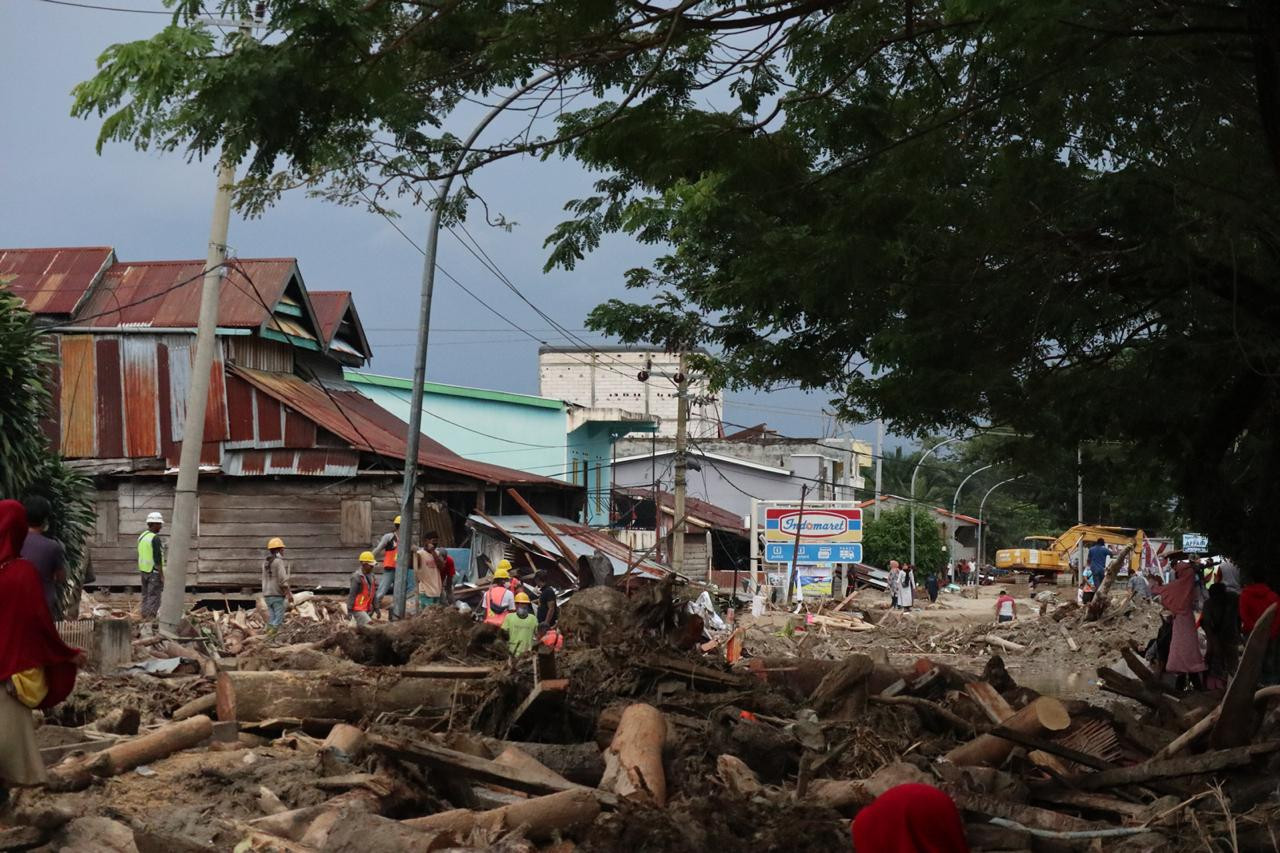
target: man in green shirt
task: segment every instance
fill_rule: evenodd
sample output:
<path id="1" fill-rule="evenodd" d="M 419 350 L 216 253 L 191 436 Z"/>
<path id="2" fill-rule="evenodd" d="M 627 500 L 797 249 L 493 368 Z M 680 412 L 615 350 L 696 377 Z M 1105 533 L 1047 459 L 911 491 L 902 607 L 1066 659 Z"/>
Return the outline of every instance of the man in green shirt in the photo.
<path id="1" fill-rule="evenodd" d="M 147 529 L 140 534 L 137 544 L 138 569 L 140 573 L 142 600 L 141 615 L 143 620 L 155 619 L 160 608 L 163 586 L 164 550 L 159 534 L 163 525 L 163 518 L 160 512 L 154 511 L 147 516 Z"/>
<path id="2" fill-rule="evenodd" d="M 531 602 L 528 594 L 522 591 L 515 596 L 515 612 L 507 614 L 502 624 L 503 631 L 506 636 L 510 655 L 518 656 L 532 649 L 538 620 L 531 611 Z"/>

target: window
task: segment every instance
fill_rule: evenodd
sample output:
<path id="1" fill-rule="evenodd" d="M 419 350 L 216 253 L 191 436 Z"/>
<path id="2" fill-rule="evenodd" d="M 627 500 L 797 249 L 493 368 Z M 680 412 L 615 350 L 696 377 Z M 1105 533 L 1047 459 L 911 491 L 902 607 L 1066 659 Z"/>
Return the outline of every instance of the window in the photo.
<path id="1" fill-rule="evenodd" d="M 368 547 L 372 539 L 371 514 L 371 500 L 365 499 L 358 500 L 345 500 L 341 501 L 340 522 L 340 544 L 344 545 Z"/>

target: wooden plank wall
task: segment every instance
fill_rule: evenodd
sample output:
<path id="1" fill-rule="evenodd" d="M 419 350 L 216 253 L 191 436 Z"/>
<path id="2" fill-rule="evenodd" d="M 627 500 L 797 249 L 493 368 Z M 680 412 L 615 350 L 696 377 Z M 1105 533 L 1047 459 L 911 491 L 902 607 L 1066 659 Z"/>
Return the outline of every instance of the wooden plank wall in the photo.
<path id="1" fill-rule="evenodd" d="M 198 536 L 193 555 L 197 562 L 199 574 L 188 583 L 205 588 L 259 589 L 261 564 L 268 538 L 278 536 L 285 540 L 295 588 L 345 588 L 346 579 L 357 566 L 357 556 L 390 528 L 399 505 L 394 478 L 359 478 L 338 481 L 318 479 L 227 478 L 200 483 Z M 120 480 L 117 488 L 98 491 L 99 523 L 91 553 L 97 587 L 137 587 L 136 542 L 149 512 L 159 509 L 166 519 L 165 538 L 170 533 L 173 482 L 138 478 Z M 110 507 L 114 505 L 116 542 L 110 541 Z"/>

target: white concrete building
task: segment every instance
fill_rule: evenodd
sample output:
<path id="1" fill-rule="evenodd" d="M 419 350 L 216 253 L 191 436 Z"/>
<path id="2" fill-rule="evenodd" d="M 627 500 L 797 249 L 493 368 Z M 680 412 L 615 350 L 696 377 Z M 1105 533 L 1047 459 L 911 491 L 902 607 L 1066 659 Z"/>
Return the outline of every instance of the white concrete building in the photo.
<path id="1" fill-rule="evenodd" d="M 651 349 L 622 346 L 605 346 L 593 348 L 555 347 L 545 346 L 539 348 L 539 395 L 591 408 L 613 408 L 624 409 L 658 419 L 658 436 L 674 437 L 676 432 L 677 406 L 677 390 L 673 378 L 678 372 L 680 356 Z M 690 436 L 697 438 L 714 437 L 721 435 L 720 415 L 723 401 L 719 394 L 711 394 L 706 378 L 691 372 L 688 383 L 690 399 L 688 430 Z M 643 381 L 639 377 L 642 371 L 648 372 L 648 379 Z"/>

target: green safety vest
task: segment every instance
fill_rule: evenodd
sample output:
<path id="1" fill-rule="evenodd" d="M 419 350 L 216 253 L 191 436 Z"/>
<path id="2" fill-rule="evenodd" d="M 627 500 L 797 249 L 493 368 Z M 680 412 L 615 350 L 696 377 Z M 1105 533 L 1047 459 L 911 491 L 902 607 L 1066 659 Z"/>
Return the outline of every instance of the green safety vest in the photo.
<path id="1" fill-rule="evenodd" d="M 146 529 L 138 538 L 138 570 L 143 573 L 151 573 L 155 567 L 154 554 L 152 542 L 158 534 Z"/>

